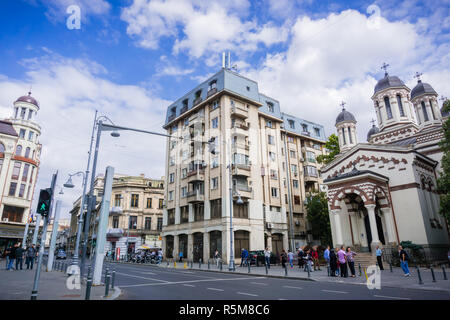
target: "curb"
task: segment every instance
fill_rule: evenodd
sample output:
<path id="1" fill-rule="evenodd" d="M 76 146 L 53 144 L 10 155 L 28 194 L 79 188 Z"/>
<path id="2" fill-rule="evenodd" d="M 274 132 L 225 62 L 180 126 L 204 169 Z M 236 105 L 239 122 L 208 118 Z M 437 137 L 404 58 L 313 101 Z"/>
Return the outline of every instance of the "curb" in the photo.
<path id="1" fill-rule="evenodd" d="M 122 290 L 119 287 L 115 286 L 115 287 L 112 294 L 111 295 L 107 297 L 101 296 L 101 300 L 115 300 L 122 294 Z"/>

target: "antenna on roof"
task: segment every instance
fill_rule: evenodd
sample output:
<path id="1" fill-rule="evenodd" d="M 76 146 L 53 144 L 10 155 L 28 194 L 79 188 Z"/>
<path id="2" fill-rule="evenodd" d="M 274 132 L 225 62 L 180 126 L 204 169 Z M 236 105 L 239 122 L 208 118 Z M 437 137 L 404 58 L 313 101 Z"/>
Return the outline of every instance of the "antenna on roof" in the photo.
<path id="1" fill-rule="evenodd" d="M 222 67 L 224 70 L 225 66 L 225 57 L 226 53 L 224 52 L 222 52 Z"/>

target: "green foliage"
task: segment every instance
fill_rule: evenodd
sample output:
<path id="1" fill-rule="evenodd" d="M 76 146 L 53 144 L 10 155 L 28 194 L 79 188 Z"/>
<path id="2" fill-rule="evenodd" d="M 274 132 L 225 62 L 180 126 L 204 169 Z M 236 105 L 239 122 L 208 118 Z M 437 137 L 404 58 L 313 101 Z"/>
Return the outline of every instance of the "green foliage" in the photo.
<path id="1" fill-rule="evenodd" d="M 443 171 L 437 181 L 437 189 L 441 196 L 440 207 L 440 214 L 444 216 L 449 224 L 450 222 L 450 117 L 443 124 L 444 134 L 444 138 L 440 141 L 440 146 L 444 154 L 442 158 L 441 165 Z M 450 100 L 446 100 L 444 103 L 443 112 L 450 112 Z"/>
<path id="2" fill-rule="evenodd" d="M 333 135 L 330 135 L 325 145 L 325 148 L 329 150 L 329 154 L 325 155 L 319 155 L 316 159 L 318 163 L 328 164 L 330 162 L 340 153 L 339 143 L 338 138 L 336 134 L 331 134 Z"/>
<path id="3" fill-rule="evenodd" d="M 332 241 L 330 221 L 329 219 L 328 204 L 327 199 L 325 193 L 321 192 L 313 196 L 308 200 L 306 205 L 307 213 L 307 219 L 311 224 L 313 237 L 316 239 L 320 239 L 322 245 L 331 245 Z"/>

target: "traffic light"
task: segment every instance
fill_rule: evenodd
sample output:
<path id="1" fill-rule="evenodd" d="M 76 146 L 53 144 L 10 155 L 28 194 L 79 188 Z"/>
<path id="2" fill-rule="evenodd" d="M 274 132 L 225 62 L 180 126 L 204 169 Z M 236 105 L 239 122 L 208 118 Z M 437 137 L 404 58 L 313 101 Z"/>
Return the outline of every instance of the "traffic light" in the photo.
<path id="1" fill-rule="evenodd" d="M 37 210 L 36 211 L 43 216 L 48 216 L 49 214 L 51 201 L 52 195 L 52 191 L 51 187 L 46 189 L 41 189 L 40 192 Z"/>

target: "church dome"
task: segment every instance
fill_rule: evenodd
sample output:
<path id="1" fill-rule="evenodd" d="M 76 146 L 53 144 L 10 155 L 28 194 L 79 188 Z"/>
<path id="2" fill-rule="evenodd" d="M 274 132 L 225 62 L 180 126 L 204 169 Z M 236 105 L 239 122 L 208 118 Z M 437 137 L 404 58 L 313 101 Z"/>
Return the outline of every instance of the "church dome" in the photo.
<path id="1" fill-rule="evenodd" d="M 426 93 L 433 94 L 437 94 L 435 90 L 427 83 L 424 83 L 420 80 L 419 80 L 416 86 L 412 89 L 411 94 L 411 99 L 413 99 L 418 96 Z"/>
<path id="2" fill-rule="evenodd" d="M 31 96 L 31 91 L 30 93 L 29 91 L 27 96 L 22 96 L 18 98 L 15 102 L 27 102 L 32 104 L 36 106 L 37 107 L 39 107 L 39 105 L 36 99 Z"/>
<path id="3" fill-rule="evenodd" d="M 347 121 L 351 121 L 356 123 L 356 120 L 352 113 L 349 112 L 344 109 L 346 108 L 343 108 L 343 109 L 339 114 L 336 119 L 336 125 L 339 123 Z"/>
<path id="4" fill-rule="evenodd" d="M 367 134 L 367 141 L 369 141 L 370 137 L 374 134 L 379 133 L 379 131 L 380 131 L 378 127 L 375 126 L 375 124 L 373 124 L 372 127 Z"/>
<path id="5" fill-rule="evenodd" d="M 396 76 L 390 76 L 386 73 L 384 78 L 380 79 L 376 85 L 375 88 L 374 93 L 378 93 L 377 92 L 387 88 L 405 86 L 404 82 L 401 80 Z"/>
<path id="6" fill-rule="evenodd" d="M 441 116 L 444 117 L 448 117 L 450 114 L 450 112 L 446 112 L 443 110 L 444 106 L 442 106 L 441 110 L 440 108 Z"/>

